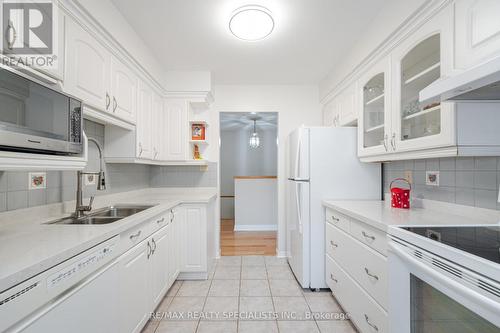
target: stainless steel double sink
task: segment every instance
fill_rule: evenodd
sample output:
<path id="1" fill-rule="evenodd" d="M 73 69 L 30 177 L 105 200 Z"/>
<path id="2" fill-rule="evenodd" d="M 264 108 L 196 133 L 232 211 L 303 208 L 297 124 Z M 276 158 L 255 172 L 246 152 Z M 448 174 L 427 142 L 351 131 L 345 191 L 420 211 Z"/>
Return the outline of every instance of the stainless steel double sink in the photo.
<path id="1" fill-rule="evenodd" d="M 153 207 L 153 205 L 116 205 L 99 209 L 85 216 L 79 218 L 73 217 L 68 217 L 60 219 L 53 221 L 47 222 L 47 224 L 64 224 L 87 225 L 99 225 L 112 223 L 145 210 L 149 208 Z"/>

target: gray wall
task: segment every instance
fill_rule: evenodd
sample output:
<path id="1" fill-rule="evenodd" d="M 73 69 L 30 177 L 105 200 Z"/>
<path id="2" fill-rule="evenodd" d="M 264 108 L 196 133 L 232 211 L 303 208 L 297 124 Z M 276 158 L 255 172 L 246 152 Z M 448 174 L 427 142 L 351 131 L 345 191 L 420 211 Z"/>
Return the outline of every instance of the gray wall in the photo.
<path id="1" fill-rule="evenodd" d="M 152 166 L 151 175 L 151 181 L 150 186 L 155 188 L 160 187 L 217 187 L 217 163 L 213 162 L 209 162 L 207 167 L 197 166 Z"/>
<path id="2" fill-rule="evenodd" d="M 422 198 L 490 209 L 500 209 L 500 205 L 497 201 L 500 182 L 500 158 L 494 157 L 458 157 L 456 158 L 449 158 L 418 160 L 399 161 L 384 164 L 384 192 L 389 193 L 389 184 L 392 179 L 404 176 L 405 170 L 411 170 L 413 174 L 413 184 L 412 197 Z M 440 171 L 440 186 L 429 186 L 425 185 L 425 175 L 426 171 Z"/>

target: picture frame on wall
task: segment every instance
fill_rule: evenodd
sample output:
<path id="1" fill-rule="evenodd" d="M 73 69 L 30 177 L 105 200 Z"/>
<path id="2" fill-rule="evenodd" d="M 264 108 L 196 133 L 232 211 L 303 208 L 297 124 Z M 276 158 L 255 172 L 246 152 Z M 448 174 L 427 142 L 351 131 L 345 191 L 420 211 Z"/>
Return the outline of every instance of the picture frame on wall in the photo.
<path id="1" fill-rule="evenodd" d="M 205 135 L 206 129 L 204 124 L 199 124 L 193 123 L 191 129 L 191 140 L 196 141 L 204 141 L 205 139 Z"/>

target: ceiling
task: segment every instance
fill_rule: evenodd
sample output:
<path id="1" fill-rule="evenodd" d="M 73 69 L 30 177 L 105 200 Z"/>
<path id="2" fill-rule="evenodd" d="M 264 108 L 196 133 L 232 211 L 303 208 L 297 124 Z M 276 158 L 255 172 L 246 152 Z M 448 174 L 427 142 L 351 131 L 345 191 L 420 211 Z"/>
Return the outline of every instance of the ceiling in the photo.
<path id="1" fill-rule="evenodd" d="M 257 131 L 270 130 L 277 130 L 278 114 L 274 112 L 244 113 L 240 112 L 220 112 L 220 131 L 243 130 L 249 130 L 253 128 L 253 119 L 256 119 L 256 127 Z"/>
<path id="2" fill-rule="evenodd" d="M 149 47 L 166 70 L 210 70 L 215 84 L 317 84 L 354 45 L 365 29 L 378 12 L 390 0 L 193 0 L 111 0 Z M 255 42 L 240 41 L 228 32 L 229 15 L 237 8 L 247 4 L 260 4 L 272 11 L 275 22 L 275 31 L 265 40 Z"/>

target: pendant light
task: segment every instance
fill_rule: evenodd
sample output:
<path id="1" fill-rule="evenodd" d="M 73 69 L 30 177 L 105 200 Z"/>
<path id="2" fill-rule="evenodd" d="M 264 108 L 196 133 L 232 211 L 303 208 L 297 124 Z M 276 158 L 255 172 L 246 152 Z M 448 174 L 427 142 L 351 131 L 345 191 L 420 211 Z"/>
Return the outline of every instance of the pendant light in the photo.
<path id="1" fill-rule="evenodd" d="M 254 123 L 253 132 L 249 140 L 249 146 L 252 148 L 258 148 L 260 145 L 260 139 L 257 132 L 256 131 L 256 121 L 254 118 Z"/>

